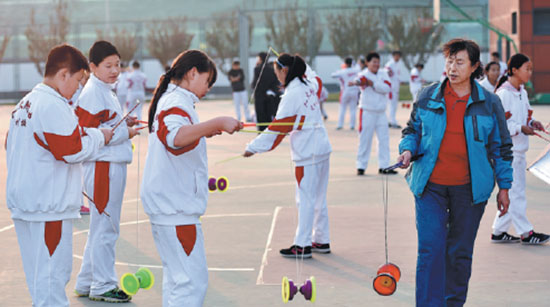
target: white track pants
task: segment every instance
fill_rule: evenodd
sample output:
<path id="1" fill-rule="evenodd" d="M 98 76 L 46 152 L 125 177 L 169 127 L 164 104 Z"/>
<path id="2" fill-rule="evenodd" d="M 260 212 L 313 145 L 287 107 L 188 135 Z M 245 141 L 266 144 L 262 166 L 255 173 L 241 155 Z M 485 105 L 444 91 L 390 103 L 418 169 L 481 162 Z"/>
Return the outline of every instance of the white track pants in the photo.
<path id="1" fill-rule="evenodd" d="M 376 134 L 378 141 L 378 160 L 379 168 L 385 168 L 389 166 L 390 157 L 389 144 L 389 130 L 386 115 L 384 112 L 371 112 L 360 109 L 359 138 L 359 145 L 356 165 L 357 169 L 366 169 L 369 161 L 374 133 Z"/>
<path id="2" fill-rule="evenodd" d="M 132 110 L 137 103 L 139 103 L 139 104 L 134 111 L 132 111 L 131 115 L 137 117 L 140 121 L 142 117 L 142 108 L 145 103 L 145 97 L 143 93 L 135 93 L 129 92 L 127 96 L 128 104 L 128 111 Z"/>
<path id="3" fill-rule="evenodd" d="M 80 271 L 77 277 L 75 289 L 80 293 L 89 293 L 92 295 L 100 295 L 115 288 L 118 284 L 117 275 L 115 269 L 115 247 L 120 231 L 120 221 L 121 209 L 126 182 L 126 171 L 127 165 L 124 163 L 109 163 L 108 179 L 96 178 L 104 184 L 108 184 L 109 191 L 107 204 L 102 214 L 100 214 L 96 205 L 92 203 L 89 204 L 91 213 L 90 222 L 90 227 L 85 248 L 84 255 Z M 94 185 L 95 177 L 95 162 L 84 163 L 84 188 L 88 196 L 94 199 L 94 192 L 100 187 Z"/>
<path id="4" fill-rule="evenodd" d="M 525 234 L 534 229 L 533 226 L 528 220 L 526 214 L 526 209 L 527 203 L 525 191 L 526 185 L 526 162 L 525 153 L 515 152 L 514 150 L 512 163 L 513 171 L 513 180 L 511 189 L 509 191 L 510 206 L 507 214 L 499 218 L 498 216 L 499 212 L 497 212 L 493 225 L 493 233 L 498 235 L 504 232 L 507 232 L 511 224 L 513 224 L 517 234 L 520 235 Z"/>
<path id="5" fill-rule="evenodd" d="M 205 254 L 202 228 L 200 224 L 191 225 L 171 226 L 152 224 L 153 237 L 163 265 L 163 307 L 178 307 L 182 306 L 191 307 L 202 307 L 208 286 L 208 271 Z"/>
<path id="6" fill-rule="evenodd" d="M 20 249 L 27 285 L 32 298 L 33 306 L 38 307 L 53 306 L 51 307 L 69 306 L 69 302 L 65 292 L 65 288 L 70 279 L 72 268 L 72 220 L 66 220 L 50 222 L 32 222 L 15 219 L 13 219 Z"/>
<path id="7" fill-rule="evenodd" d="M 395 91 L 394 91 L 392 86 L 391 97 L 391 99 L 389 99 L 389 104 L 388 118 L 389 122 L 393 125 L 397 125 L 396 117 L 396 113 L 398 106 L 399 90 Z M 388 97 L 389 98 L 389 94 Z"/>
<path id="8" fill-rule="evenodd" d="M 233 99 L 236 115 L 238 120 L 240 121 L 241 119 L 241 114 L 240 110 L 242 106 L 244 116 L 246 121 L 249 121 L 251 117 L 249 113 L 247 91 L 240 91 L 238 92 L 233 92 Z"/>
<path id="9" fill-rule="evenodd" d="M 342 128 L 344 124 L 345 119 L 346 109 L 349 108 L 350 112 L 350 128 L 353 129 L 355 128 L 356 113 L 359 96 L 358 92 L 352 92 L 348 91 L 344 92 L 340 98 L 339 115 L 338 123 L 337 127 Z"/>
<path id="10" fill-rule="evenodd" d="M 326 201 L 326 197 L 329 173 L 329 159 L 309 165 L 303 166 L 299 166 L 295 168 L 297 182 L 296 187 L 296 201 L 299 213 L 298 220 L 298 225 L 295 236 L 294 244 L 300 246 L 311 246 L 312 242 L 323 244 L 330 243 L 328 213 Z"/>

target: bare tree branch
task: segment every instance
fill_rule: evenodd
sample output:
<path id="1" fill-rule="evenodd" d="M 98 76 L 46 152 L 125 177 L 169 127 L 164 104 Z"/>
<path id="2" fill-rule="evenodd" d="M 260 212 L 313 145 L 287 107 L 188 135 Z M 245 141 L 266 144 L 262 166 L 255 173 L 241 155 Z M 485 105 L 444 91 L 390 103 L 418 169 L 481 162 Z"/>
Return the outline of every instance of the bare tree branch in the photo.
<path id="1" fill-rule="evenodd" d="M 415 16 L 422 16 L 416 20 L 407 20 L 403 15 L 392 16 L 388 23 L 387 27 L 389 35 L 389 44 L 391 48 L 402 51 L 403 61 L 406 67 L 410 70 L 417 62 L 425 63 L 431 54 L 435 52 L 441 41 L 444 31 L 443 25 L 431 25 L 426 28 L 421 25 L 421 21 L 431 18 L 431 11 L 423 10 Z"/>
<path id="2" fill-rule="evenodd" d="M 110 35 L 105 35 L 102 29 L 96 29 L 97 40 L 106 40 L 111 42 L 117 49 L 120 54 L 122 63 L 123 62 L 129 63 L 133 59 L 137 49 L 136 34 L 132 34 L 125 29 L 119 29 L 115 27 Z"/>
<path id="3" fill-rule="evenodd" d="M 174 18 L 163 21 L 159 21 L 148 24 L 147 44 L 147 48 L 150 54 L 158 60 L 163 69 L 167 65 L 169 65 L 168 61 L 175 58 L 180 53 L 189 48 L 194 37 L 194 34 L 188 33 L 186 27 L 187 18 Z"/>
<path id="4" fill-rule="evenodd" d="M 228 70 L 233 58 L 238 57 L 239 53 L 239 25 L 238 12 L 233 11 L 229 13 L 214 15 L 214 25 L 206 31 L 207 52 L 211 55 L 216 63 L 218 69 L 227 76 Z M 249 18 L 249 37 L 251 37 L 254 25 L 252 20 Z M 249 47 L 251 41 L 249 39 Z"/>
<path id="5" fill-rule="evenodd" d="M 9 34 L 4 34 L 2 38 L 2 42 L 0 46 L 0 61 L 1 63 L 3 58 L 8 45 L 11 38 L 11 35 Z"/>
<path id="6" fill-rule="evenodd" d="M 69 21 L 67 4 L 65 0 L 57 0 L 55 8 L 55 14 L 50 16 L 49 21 L 49 26 L 47 29 L 42 25 L 37 24 L 35 20 L 35 13 L 34 9 L 31 9 L 30 23 L 25 32 L 27 38 L 29 55 L 30 60 L 34 63 L 36 68 L 40 75 L 43 75 L 43 64 L 47 58 L 49 51 L 55 46 L 65 42 L 69 29 Z"/>
<path id="7" fill-rule="evenodd" d="M 333 46 L 335 53 L 342 58 L 350 56 L 356 59 L 365 54 L 376 49 L 376 44 L 382 33 L 378 9 L 371 9 L 359 8 L 350 12 L 349 10 L 328 15 L 328 26 L 330 34 L 330 40 Z"/>
<path id="8" fill-rule="evenodd" d="M 307 12 L 302 13 L 298 13 L 298 7 L 296 2 L 294 5 L 288 4 L 288 9 L 274 13 L 271 11 L 266 11 L 265 16 L 268 33 L 266 33 L 266 39 L 273 45 L 275 49 L 281 52 L 297 53 L 305 57 L 309 57 L 310 62 L 316 57 L 319 51 L 323 35 L 322 27 L 317 24 L 313 33 L 308 33 L 308 17 Z M 308 42 L 312 41 L 313 45 L 308 49 Z M 314 38 L 311 40 L 307 38 L 312 34 Z M 311 50 L 314 54 L 308 54 L 308 50 Z"/>

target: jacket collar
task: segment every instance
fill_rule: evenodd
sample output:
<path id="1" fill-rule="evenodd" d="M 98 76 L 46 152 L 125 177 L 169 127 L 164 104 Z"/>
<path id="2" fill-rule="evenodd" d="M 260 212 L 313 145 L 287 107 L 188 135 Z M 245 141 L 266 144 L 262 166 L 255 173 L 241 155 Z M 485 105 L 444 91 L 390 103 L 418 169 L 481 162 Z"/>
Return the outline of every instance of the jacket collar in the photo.
<path id="1" fill-rule="evenodd" d="M 185 89 L 172 83 L 169 83 L 168 87 L 166 92 L 170 92 L 174 91 L 189 98 L 193 101 L 193 105 L 199 101 L 199 98 L 193 93 L 188 90 Z"/>
<path id="2" fill-rule="evenodd" d="M 485 94 L 480 84 L 476 80 L 471 80 L 471 91 L 467 106 L 475 102 L 484 102 L 486 99 Z M 446 77 L 444 81 L 440 82 L 436 89 L 434 91 L 431 97 L 432 100 L 442 103 L 444 103 L 444 96 L 445 88 L 448 84 L 448 77 Z"/>
<path id="3" fill-rule="evenodd" d="M 88 81 L 89 82 L 91 82 L 99 87 L 110 91 L 114 89 L 116 83 L 114 84 L 105 83 L 95 76 L 96 75 L 92 73 L 91 75 L 90 73 L 90 77 Z"/>
<path id="4" fill-rule="evenodd" d="M 61 94 L 51 87 L 43 83 L 38 83 L 34 88 L 34 90 L 50 95 L 56 98 L 61 100 L 66 103 L 68 103 L 68 99 L 67 99 L 61 95 Z"/>

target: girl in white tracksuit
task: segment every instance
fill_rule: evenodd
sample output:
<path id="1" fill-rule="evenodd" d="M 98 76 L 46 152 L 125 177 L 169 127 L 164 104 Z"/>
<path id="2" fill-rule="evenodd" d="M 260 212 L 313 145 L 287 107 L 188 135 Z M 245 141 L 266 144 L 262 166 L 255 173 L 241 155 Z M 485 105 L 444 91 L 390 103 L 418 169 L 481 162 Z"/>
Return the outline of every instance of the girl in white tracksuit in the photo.
<path id="1" fill-rule="evenodd" d="M 6 191 L 7 205 L 15 226 L 28 288 L 31 295 L 33 306 L 39 307 L 48 306 L 70 306 L 65 292 L 65 288 L 71 276 L 72 264 L 72 220 L 80 217 L 79 212 L 82 200 L 81 162 L 93 158 L 97 153 L 112 136 L 112 132 L 91 128 L 83 128 L 78 125 L 78 120 L 68 101 L 74 94 L 88 67 L 87 61 L 80 51 L 70 45 L 63 45 L 52 48 L 46 61 L 44 82 L 39 84 L 16 105 L 11 115 L 10 126 L 6 144 L 8 173 Z"/>
<path id="2" fill-rule="evenodd" d="M 216 80 L 217 73 L 215 64 L 203 51 L 189 50 L 180 54 L 174 61 L 171 67 L 160 79 L 154 93 L 149 112 L 149 140 L 148 153 L 144 172 L 141 195 L 143 206 L 151 221 L 153 236 L 163 264 L 163 307 L 186 306 L 193 307 L 202 306 L 208 285 L 208 275 L 200 217 L 205 212 L 208 195 L 208 173 L 205 137 L 210 137 L 224 131 L 232 133 L 242 127 L 241 122 L 229 117 L 220 117 L 201 123 L 195 110 L 195 105 L 209 90 Z"/>
<path id="3" fill-rule="evenodd" d="M 532 63 L 527 56 L 518 53 L 510 58 L 507 73 L 500 79 L 495 93 L 500 97 L 506 116 L 508 129 L 512 138 L 513 146 L 513 160 L 512 164 L 513 170 L 513 179 L 512 186 L 509 192 L 510 204 L 508 213 L 500 217 L 497 212 L 493 225 L 492 243 L 512 243 L 520 241 L 525 244 L 543 244 L 550 239 L 549 235 L 534 232 L 533 227 L 526 217 L 526 207 L 527 203 L 525 194 L 526 168 L 526 152 L 529 147 L 529 135 L 533 135 L 535 130 L 544 130 L 543 125 L 532 117 L 533 111 L 530 106 L 527 93 L 523 85 L 530 80 L 532 72 Z M 510 235 L 506 232 L 513 223 L 516 232 L 521 238 Z"/>
<path id="4" fill-rule="evenodd" d="M 137 132 L 124 121 L 115 129 L 113 138 L 110 143 L 99 151 L 92 161 L 84 163 L 84 192 L 93 200 L 90 204 L 91 211 L 90 228 L 80 271 L 77 277 L 75 289 L 77 296 L 89 296 L 90 299 L 111 302 L 123 302 L 131 299 L 121 290 L 117 288 L 118 281 L 115 269 L 115 245 L 120 233 L 119 225 L 121 209 L 126 181 L 126 167 L 132 160 L 132 145 L 130 140 Z M 80 94 L 76 110 L 80 125 L 84 127 L 96 127 L 112 129 L 124 116 L 116 96 L 112 90 L 120 72 L 120 57 L 115 47 L 107 41 L 97 41 L 91 48 L 89 52 L 92 74 Z"/>
<path id="5" fill-rule="evenodd" d="M 276 76 L 284 86 L 285 90 L 280 102 L 275 119 L 266 131 L 271 132 L 280 132 L 282 135 L 262 134 L 257 137 L 246 147 L 245 156 L 251 156 L 256 153 L 266 152 L 274 149 L 282 140 L 285 134 L 290 134 L 291 154 L 295 164 L 296 188 L 296 197 L 299 214 L 298 226 L 294 240 L 294 244 L 289 248 L 280 250 L 281 255 L 287 257 L 298 257 L 310 258 L 312 251 L 324 253 L 330 252 L 329 226 L 326 199 L 329 171 L 329 158 L 332 150 L 319 107 L 318 97 L 322 88 L 321 82 L 312 70 L 306 71 L 306 65 L 303 59 L 297 55 L 282 54 L 274 63 Z M 287 123 L 290 125 L 276 125 L 281 123 Z M 303 78 L 305 72 L 308 79 Z"/>
<path id="6" fill-rule="evenodd" d="M 379 172 L 388 167 L 390 162 L 389 145 L 389 136 L 388 121 L 385 113 L 387 102 L 386 95 L 390 92 L 392 85 L 386 72 L 379 69 L 380 65 L 380 56 L 375 52 L 367 54 L 367 69 L 363 70 L 351 84 L 360 85 L 361 87 L 359 125 L 359 145 L 356 166 L 358 175 L 363 175 L 366 168 L 369 162 L 373 136 L 375 132 L 378 140 L 378 156 Z M 388 172 L 390 174 L 396 173 L 393 170 Z"/>

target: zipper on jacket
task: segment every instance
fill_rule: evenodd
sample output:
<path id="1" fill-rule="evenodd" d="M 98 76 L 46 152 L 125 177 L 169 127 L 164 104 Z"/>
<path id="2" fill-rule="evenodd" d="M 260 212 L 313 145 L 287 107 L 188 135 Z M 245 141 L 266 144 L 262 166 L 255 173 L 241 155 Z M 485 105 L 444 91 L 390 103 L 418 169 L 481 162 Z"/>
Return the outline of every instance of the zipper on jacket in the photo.
<path id="1" fill-rule="evenodd" d="M 477 141 L 481 142 L 481 139 L 479 137 L 478 126 L 477 119 L 477 115 L 472 115 L 472 119 L 474 132 L 474 140 Z"/>

